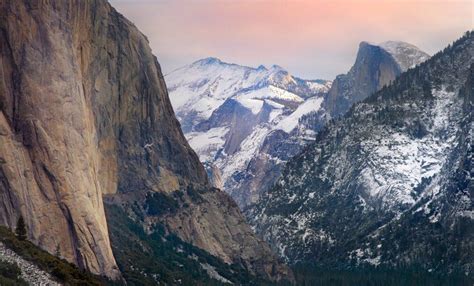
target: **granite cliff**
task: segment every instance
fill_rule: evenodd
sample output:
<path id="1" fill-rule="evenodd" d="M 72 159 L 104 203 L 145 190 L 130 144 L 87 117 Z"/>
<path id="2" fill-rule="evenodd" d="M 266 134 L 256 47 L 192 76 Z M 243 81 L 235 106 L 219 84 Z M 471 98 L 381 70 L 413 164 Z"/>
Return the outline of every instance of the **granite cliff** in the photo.
<path id="1" fill-rule="evenodd" d="M 103 200 L 105 195 L 108 206 L 119 206 L 150 233 L 149 223 L 163 223 L 167 231 L 229 263 L 240 263 L 251 273 L 272 280 L 291 276 L 290 270 L 278 262 L 266 244 L 256 238 L 235 204 L 226 194 L 210 186 L 205 170 L 184 137 L 169 101 L 166 87 L 159 65 L 150 48 L 146 37 L 130 22 L 117 12 L 105 1 L 0 1 L 0 197 L 0 223 L 13 228 L 19 215 L 25 217 L 28 227 L 28 236 L 33 242 L 52 253 L 59 248 L 63 257 L 85 269 L 114 278 L 120 277 L 109 237 L 110 226 L 106 219 Z M 180 198 L 179 208 L 172 212 L 150 212 L 148 203 L 153 194 L 160 194 L 161 198 L 176 197 L 175 193 L 186 194 Z M 199 190 L 199 200 L 191 199 L 186 190 Z"/>

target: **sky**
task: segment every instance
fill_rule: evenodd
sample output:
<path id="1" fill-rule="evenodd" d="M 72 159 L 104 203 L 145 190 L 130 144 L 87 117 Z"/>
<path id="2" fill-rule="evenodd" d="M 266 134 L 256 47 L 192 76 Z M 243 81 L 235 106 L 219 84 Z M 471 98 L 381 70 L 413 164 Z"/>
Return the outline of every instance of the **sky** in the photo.
<path id="1" fill-rule="evenodd" d="M 465 31 L 474 29 L 474 0 L 323 0 L 143 0 L 111 0 L 111 4 L 137 26 L 148 38 L 154 54 L 156 55 L 165 74 L 185 65 L 206 57 L 216 57 L 226 62 L 256 67 L 261 64 L 268 66 L 275 64 L 282 66 L 292 74 L 307 79 L 332 79 L 337 75 L 348 71 L 355 59 L 359 42 L 364 41 L 378 43 L 389 40 L 398 40 L 411 43 L 430 54 L 434 54 L 462 35 Z"/>

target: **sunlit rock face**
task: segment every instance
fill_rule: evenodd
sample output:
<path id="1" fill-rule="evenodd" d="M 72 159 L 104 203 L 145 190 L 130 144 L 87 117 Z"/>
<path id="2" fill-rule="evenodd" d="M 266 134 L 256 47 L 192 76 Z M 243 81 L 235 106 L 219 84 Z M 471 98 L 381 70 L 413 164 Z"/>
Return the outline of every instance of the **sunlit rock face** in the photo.
<path id="1" fill-rule="evenodd" d="M 28 226 L 28 236 L 35 243 L 52 253 L 59 249 L 61 256 L 85 269 L 114 278 L 120 276 L 110 245 L 107 223 L 104 214 L 103 195 L 112 203 L 126 208 L 132 204 L 142 204 L 148 193 L 171 193 L 191 186 L 200 189 L 206 197 L 198 203 L 188 202 L 189 207 L 172 216 L 147 218 L 166 222 L 169 229 L 184 240 L 194 244 L 227 262 L 246 264 L 251 272 L 275 280 L 291 274 L 288 268 L 279 262 L 266 245 L 255 237 L 235 204 L 223 193 L 211 188 L 205 170 L 183 135 L 170 103 L 159 64 L 152 54 L 145 36 L 105 1 L 1 1 L 0 6 L 0 109 L 0 223 L 13 227 L 20 214 L 24 216 Z"/>

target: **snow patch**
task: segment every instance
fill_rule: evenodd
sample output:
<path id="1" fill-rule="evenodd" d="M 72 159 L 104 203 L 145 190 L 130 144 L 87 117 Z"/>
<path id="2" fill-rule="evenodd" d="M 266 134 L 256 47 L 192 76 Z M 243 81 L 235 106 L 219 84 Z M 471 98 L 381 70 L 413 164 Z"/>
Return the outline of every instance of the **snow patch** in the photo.
<path id="1" fill-rule="evenodd" d="M 225 136 L 229 130 L 227 127 L 216 127 L 218 128 L 213 128 L 205 132 L 192 132 L 185 135 L 189 143 L 193 148 L 199 155 L 202 162 L 208 161 L 214 158 L 218 150 L 224 146 L 225 142 Z"/>
<path id="2" fill-rule="evenodd" d="M 290 115 L 281 121 L 276 127 L 276 129 L 280 129 L 288 133 L 297 127 L 300 118 L 307 114 L 311 112 L 315 112 L 319 110 L 323 101 L 323 97 L 314 97 L 307 100 L 302 104 Z"/>
<path id="3" fill-rule="evenodd" d="M 232 282 L 219 274 L 213 266 L 206 263 L 200 263 L 201 267 L 206 271 L 209 277 L 211 277 L 211 278 L 226 284 L 233 284 Z"/>

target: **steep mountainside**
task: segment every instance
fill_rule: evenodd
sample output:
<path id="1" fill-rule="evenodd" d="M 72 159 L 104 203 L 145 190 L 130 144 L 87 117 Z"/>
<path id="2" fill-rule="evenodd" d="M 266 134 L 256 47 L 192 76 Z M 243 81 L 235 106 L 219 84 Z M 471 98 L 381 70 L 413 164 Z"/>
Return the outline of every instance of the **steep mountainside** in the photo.
<path id="1" fill-rule="evenodd" d="M 336 267 L 363 264 L 409 267 L 421 267 L 427 270 L 456 271 L 471 275 L 473 271 L 474 240 L 472 144 L 473 128 L 473 85 L 474 33 L 471 32 L 421 65 L 404 73 L 390 85 L 352 108 L 344 118 L 329 125 L 318 134 L 316 141 L 288 163 L 280 179 L 274 188 L 263 196 L 257 205 L 250 209 L 248 216 L 257 230 L 284 258 L 293 263 L 299 262 L 316 263 L 321 266 Z"/>
<path id="2" fill-rule="evenodd" d="M 347 75 L 338 76 L 331 87 L 331 82 L 319 80 L 313 81 L 302 80 L 292 76 L 278 66 L 253 68 L 224 63 L 214 58 L 205 59 L 177 70 L 166 76 L 170 89 L 170 97 L 190 144 L 209 168 L 212 178 L 220 178 L 214 185 L 230 193 L 241 207 L 256 202 L 261 193 L 274 184 L 287 160 L 298 153 L 330 119 L 344 114 L 352 104 L 365 98 L 393 80 L 403 71 L 427 59 L 428 55 L 412 45 L 406 43 L 393 41 L 377 45 L 361 43 L 355 64 Z"/>
<path id="3" fill-rule="evenodd" d="M 280 173 L 273 174 L 276 165 L 292 154 L 285 154 L 287 150 L 279 150 L 279 154 L 273 153 L 265 158 L 261 157 L 258 165 L 249 166 L 251 160 L 269 148 L 274 148 L 274 140 L 280 139 L 296 128 L 299 118 L 307 113 L 318 109 L 323 99 L 322 95 L 329 89 L 331 83 L 323 80 L 303 80 L 293 76 L 278 66 L 253 68 L 225 63 L 215 58 L 206 58 L 167 74 L 166 78 L 170 91 L 170 97 L 186 136 L 192 146 L 206 166 L 215 186 L 227 190 L 241 206 L 255 200 L 263 183 L 262 178 L 266 175 L 270 182 Z M 252 184 L 251 190 L 240 190 L 241 184 Z M 291 141 L 290 145 L 302 145 L 300 137 L 295 142 Z"/>
<path id="4" fill-rule="evenodd" d="M 226 194 L 210 187 L 205 170 L 183 135 L 168 98 L 166 87 L 158 64 L 149 47 L 147 38 L 105 1 L 0 1 L 0 104 L 0 194 L 2 202 L 0 209 L 0 223 L 12 227 L 21 213 L 25 218 L 28 228 L 28 237 L 38 245 L 52 253 L 59 249 L 63 257 L 85 269 L 115 278 L 120 276 L 110 244 L 108 227 L 104 211 L 102 196 L 107 195 L 107 209 L 117 205 L 150 235 L 155 231 L 154 224 L 160 224 L 170 233 L 206 251 L 227 263 L 237 263 L 251 273 L 266 278 L 276 280 L 289 275 L 289 270 L 277 261 L 266 245 L 255 237 L 236 206 Z M 178 207 L 162 209 L 167 203 Z"/>

